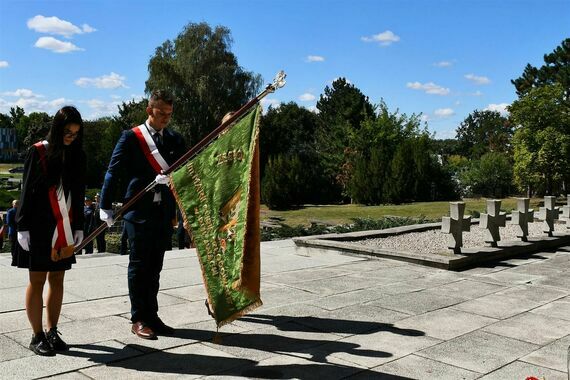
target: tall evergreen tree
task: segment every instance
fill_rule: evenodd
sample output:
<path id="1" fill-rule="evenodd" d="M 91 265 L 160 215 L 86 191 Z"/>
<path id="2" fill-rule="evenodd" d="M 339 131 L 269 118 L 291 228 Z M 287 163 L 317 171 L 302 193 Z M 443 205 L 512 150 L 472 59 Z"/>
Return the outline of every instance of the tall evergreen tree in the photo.
<path id="1" fill-rule="evenodd" d="M 552 53 L 544 55 L 544 65 L 539 68 L 527 64 L 521 76 L 510 81 L 515 86 L 517 93 L 520 97 L 528 93 L 531 89 L 542 86 L 557 83 L 561 85 L 564 90 L 566 95 L 570 97 L 570 38 L 566 38 Z"/>
<path id="2" fill-rule="evenodd" d="M 350 134 L 359 129 L 363 121 L 374 116 L 374 107 L 366 96 L 356 87 L 344 78 L 339 78 L 333 82 L 331 86 L 326 86 L 316 105 L 319 115 L 319 121 L 317 133 L 317 150 L 324 172 L 328 176 L 331 186 L 339 186 L 340 180 L 344 175 L 343 171 L 346 161 L 345 152 L 349 146 Z"/>

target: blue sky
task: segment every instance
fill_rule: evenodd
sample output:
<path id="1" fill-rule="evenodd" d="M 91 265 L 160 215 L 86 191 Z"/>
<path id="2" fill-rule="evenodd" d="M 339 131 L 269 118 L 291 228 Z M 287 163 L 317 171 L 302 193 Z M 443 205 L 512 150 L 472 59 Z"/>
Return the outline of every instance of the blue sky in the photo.
<path id="1" fill-rule="evenodd" d="M 517 98 L 510 80 L 519 76 L 528 62 L 539 67 L 543 62 L 543 55 L 550 52 L 570 35 L 570 0 L 491 0 L 343 1 L 278 0 L 268 1 L 155 1 L 93 0 L 17 1 L 0 0 L 0 112 L 7 113 L 12 105 L 21 105 L 26 112 L 43 111 L 52 114 L 64 104 L 77 105 L 86 120 L 116 113 L 116 105 L 123 101 L 144 96 L 144 83 L 147 78 L 147 64 L 156 47 L 166 40 L 175 38 L 187 23 L 204 21 L 213 26 L 224 25 L 230 29 L 234 40 L 232 50 L 245 69 L 261 74 L 267 84 L 280 68 L 288 72 L 287 85 L 267 99 L 266 104 L 294 101 L 312 110 L 325 87 L 338 77 L 346 77 L 376 104 L 383 98 L 391 110 L 399 109 L 403 113 L 422 113 L 430 131 L 440 138 L 454 137 L 456 127 L 474 109 L 502 109 Z"/>

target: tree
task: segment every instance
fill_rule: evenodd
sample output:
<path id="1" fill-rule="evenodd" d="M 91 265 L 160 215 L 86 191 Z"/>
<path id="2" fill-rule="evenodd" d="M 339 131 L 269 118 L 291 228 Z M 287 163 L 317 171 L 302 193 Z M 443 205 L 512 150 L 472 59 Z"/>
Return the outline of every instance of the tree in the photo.
<path id="1" fill-rule="evenodd" d="M 122 102 L 122 104 L 118 106 L 118 111 L 119 115 L 114 117 L 115 122 L 124 130 L 130 129 L 143 123 L 147 118 L 146 108 L 148 103 L 147 99 L 136 101 L 134 99 L 128 102 Z"/>
<path id="2" fill-rule="evenodd" d="M 91 121 L 84 121 L 83 147 L 87 157 L 86 180 L 87 187 L 94 188 L 100 188 L 110 159 L 115 145 L 119 138 L 122 129 L 120 124 L 114 118 L 106 117 Z"/>
<path id="3" fill-rule="evenodd" d="M 12 125 L 10 116 L 6 114 L 0 113 L 0 128 L 13 128 L 14 126 Z"/>
<path id="4" fill-rule="evenodd" d="M 531 89 L 542 86 L 558 83 L 562 86 L 567 96 L 570 96 L 570 38 L 563 40 L 560 46 L 556 47 L 552 53 L 543 55 L 545 64 L 539 68 L 527 64 L 521 76 L 516 79 L 510 81 L 515 86 L 517 94 L 520 97 L 528 93 Z"/>
<path id="5" fill-rule="evenodd" d="M 476 110 L 468 115 L 456 130 L 456 137 L 459 143 L 459 151 L 463 152 L 473 159 L 478 159 L 484 154 L 488 152 L 502 152 L 509 153 L 511 149 L 511 141 L 513 132 L 513 128 L 510 122 L 498 112 L 486 110 L 482 111 Z"/>
<path id="6" fill-rule="evenodd" d="M 330 190 L 326 182 L 315 148 L 315 132 L 317 124 L 317 115 L 291 101 L 276 108 L 270 107 L 266 115 L 261 118 L 260 134 L 261 174 L 267 184 L 265 194 L 268 202 L 276 204 L 275 199 L 284 199 L 279 207 L 283 208 L 308 203 L 328 203 L 331 198 Z M 280 186 L 297 189 L 295 192 L 289 191 L 292 195 L 282 198 L 272 192 L 279 191 Z M 283 167 L 296 168 L 300 168 L 295 175 L 284 175 Z M 295 183 L 283 184 L 288 179 L 295 180 Z M 270 167 L 268 161 L 274 162 Z M 303 163 L 299 167 L 297 163 Z M 279 186 L 273 186 L 277 182 Z"/>
<path id="7" fill-rule="evenodd" d="M 151 93 L 153 89 L 166 88 L 173 92 L 176 98 L 172 121 L 173 127 L 183 134 L 187 144 L 194 144 L 220 124 L 222 118 L 227 112 L 236 110 L 247 101 L 256 95 L 261 85 L 261 76 L 247 71 L 238 65 L 236 56 L 230 51 L 232 40 L 229 29 L 219 25 L 213 30 L 208 24 L 204 23 L 189 23 L 173 41 L 168 40 L 156 49 L 148 65 L 149 77 L 146 83 L 146 92 Z"/>
<path id="8" fill-rule="evenodd" d="M 570 179 L 570 107 L 565 94 L 565 90 L 561 84 L 553 84 L 530 89 L 527 93 L 514 102 L 509 108 L 512 119 L 517 126 L 513 139 L 514 153 L 514 176 L 516 184 L 522 189 L 526 189 L 529 196 L 535 192 L 553 195 L 562 189 L 566 190 Z"/>
<path id="9" fill-rule="evenodd" d="M 266 114 L 261 118 L 260 129 L 260 146 L 261 172 L 264 173 L 265 166 L 270 156 L 297 154 L 304 155 L 314 152 L 315 148 L 315 132 L 317 125 L 317 115 L 305 108 L 299 106 L 293 102 L 283 104 L 276 108 L 270 107 Z"/>
<path id="10" fill-rule="evenodd" d="M 401 178 L 391 170 L 395 169 L 400 175 L 409 168 L 408 161 L 404 162 L 399 159 L 411 150 L 410 146 L 400 146 L 404 141 L 419 134 L 420 119 L 418 115 L 408 116 L 404 114 L 400 114 L 398 110 L 390 112 L 387 105 L 382 101 L 378 106 L 378 114 L 373 118 L 368 118 L 363 122 L 358 130 L 354 130 L 350 136 L 350 147 L 355 153 L 351 155 L 353 174 L 349 180 L 348 193 L 354 202 L 368 204 L 377 204 L 393 200 L 395 181 L 400 181 L 400 185 L 408 181 L 404 178 Z M 397 163 L 392 168 L 392 162 L 399 149 Z M 394 200 L 399 203 L 399 198 Z"/>
<path id="11" fill-rule="evenodd" d="M 18 124 L 22 130 L 26 130 L 27 134 L 23 141 L 23 146 L 28 147 L 37 142 L 43 139 L 45 139 L 50 129 L 53 118 L 44 112 L 33 112 L 28 116 L 24 116 L 20 118 Z"/>
<path id="12" fill-rule="evenodd" d="M 433 148 L 433 150 L 443 158 L 446 158 L 455 155 L 459 155 L 462 153 L 459 141 L 456 139 L 433 139 L 431 144 Z"/>
<path id="13" fill-rule="evenodd" d="M 17 105 L 15 109 L 13 106 L 10 110 L 11 125 L 16 129 L 18 147 L 20 150 L 23 146 L 24 140 L 28 133 L 27 129 L 27 125 L 25 122 L 26 117 L 23 109 Z"/>
<path id="14" fill-rule="evenodd" d="M 319 112 L 319 123 L 316 137 L 317 149 L 324 172 L 328 176 L 331 186 L 339 185 L 340 178 L 344 178 L 343 168 L 347 169 L 345 152 L 349 146 L 350 135 L 357 130 L 366 119 L 374 117 L 374 107 L 360 90 L 343 78 L 339 78 L 332 83 L 331 87 L 326 86 L 316 105 Z M 347 195 L 345 187 L 343 195 Z"/>
<path id="15" fill-rule="evenodd" d="M 480 160 L 473 160 L 468 170 L 461 173 L 462 185 L 470 189 L 470 193 L 490 197 L 501 198 L 509 195 L 512 187 L 512 182 L 513 174 L 512 163 L 509 157 L 503 153 L 489 152 L 481 156 Z"/>

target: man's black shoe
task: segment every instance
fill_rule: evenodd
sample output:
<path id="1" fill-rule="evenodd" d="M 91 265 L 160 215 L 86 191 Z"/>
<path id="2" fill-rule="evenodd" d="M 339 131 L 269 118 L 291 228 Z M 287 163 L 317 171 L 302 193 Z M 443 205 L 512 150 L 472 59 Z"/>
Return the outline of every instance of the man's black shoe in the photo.
<path id="1" fill-rule="evenodd" d="M 170 335 L 174 334 L 175 330 L 175 329 L 167 325 L 158 317 L 150 323 L 150 325 L 153 330 L 156 334 L 163 335 Z"/>
<path id="2" fill-rule="evenodd" d="M 29 347 L 32 351 L 38 355 L 45 356 L 53 356 L 56 354 L 54 349 L 48 341 L 44 332 L 33 335 Z"/>
<path id="3" fill-rule="evenodd" d="M 46 336 L 48 341 L 51 345 L 55 351 L 67 351 L 69 348 L 67 344 L 58 336 L 62 334 L 57 330 L 57 327 L 53 327 L 47 332 Z"/>

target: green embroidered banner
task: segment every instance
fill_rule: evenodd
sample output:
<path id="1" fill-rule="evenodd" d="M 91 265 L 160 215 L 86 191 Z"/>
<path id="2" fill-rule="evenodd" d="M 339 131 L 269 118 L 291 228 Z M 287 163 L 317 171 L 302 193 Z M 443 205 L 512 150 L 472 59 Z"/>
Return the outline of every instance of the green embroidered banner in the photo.
<path id="1" fill-rule="evenodd" d="M 184 219 L 184 225 L 191 235 L 196 248 L 208 297 L 209 305 L 218 326 L 228 323 L 262 304 L 259 290 L 260 284 L 259 175 L 258 128 L 261 106 L 256 106 L 234 124 L 227 129 L 212 143 L 192 159 L 171 174 L 171 188 L 176 198 Z"/>

